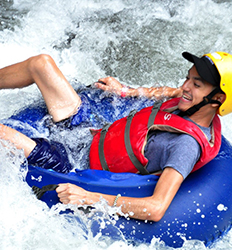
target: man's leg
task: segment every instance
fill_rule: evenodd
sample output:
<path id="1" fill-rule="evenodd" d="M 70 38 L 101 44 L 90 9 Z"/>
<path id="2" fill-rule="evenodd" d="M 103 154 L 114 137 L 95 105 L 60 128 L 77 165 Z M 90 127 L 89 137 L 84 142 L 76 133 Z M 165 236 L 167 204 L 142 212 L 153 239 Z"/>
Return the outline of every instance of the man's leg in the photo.
<path id="1" fill-rule="evenodd" d="M 50 168 L 58 172 L 67 173 L 72 169 L 72 167 L 68 160 L 67 153 L 63 145 L 57 142 L 50 142 L 45 139 L 41 138 L 37 138 L 31 139 L 23 134 L 11 128 L 4 125 L 0 124 L 0 139 L 6 140 L 11 142 L 16 148 L 24 150 L 24 154 L 27 159 L 29 164 L 35 165 L 46 169 Z"/>
<path id="2" fill-rule="evenodd" d="M 47 107 L 55 122 L 57 122 L 69 117 L 76 112 L 81 103 L 80 98 L 58 68 L 52 58 L 47 55 L 40 55 L 38 56 L 32 57 L 22 62 L 0 69 L 0 89 L 7 88 L 22 88 L 30 85 L 36 83 L 42 94 L 45 100 Z M 11 142 L 19 149 L 23 149 L 25 156 L 28 160 L 28 163 L 43 167 L 50 168 L 60 172 L 67 172 L 71 169 L 71 165 L 69 164 L 66 152 L 62 145 L 51 143 L 44 139 L 39 138 L 35 139 L 31 139 L 16 130 L 0 124 L 0 138 Z"/>
<path id="3" fill-rule="evenodd" d="M 0 69 L 0 88 L 22 88 L 31 85 L 32 83 L 36 83 L 42 94 L 46 103 L 48 110 L 52 117 L 54 122 L 57 122 L 67 118 L 74 114 L 77 110 L 81 103 L 80 97 L 78 95 L 64 76 L 57 66 L 54 61 L 50 56 L 42 54 L 28 59 L 25 61 Z"/>
<path id="4" fill-rule="evenodd" d="M 36 142 L 28 137 L 17 131 L 11 128 L 4 125 L 0 124 L 0 139 L 6 140 L 11 142 L 11 143 L 15 145 L 16 148 L 25 150 L 24 151 L 25 157 L 28 157 L 29 155 L 36 145 Z"/>

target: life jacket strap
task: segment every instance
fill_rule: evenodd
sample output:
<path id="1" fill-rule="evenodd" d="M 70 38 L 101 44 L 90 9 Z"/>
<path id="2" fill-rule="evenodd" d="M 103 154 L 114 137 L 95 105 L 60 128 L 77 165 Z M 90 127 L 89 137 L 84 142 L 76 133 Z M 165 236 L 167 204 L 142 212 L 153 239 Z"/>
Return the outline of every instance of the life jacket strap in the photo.
<path id="1" fill-rule="evenodd" d="M 131 145 L 130 136 L 130 129 L 132 120 L 134 116 L 137 112 L 136 110 L 132 110 L 128 116 L 127 119 L 126 127 L 125 128 L 124 139 L 127 152 L 130 159 L 134 166 L 136 167 L 140 174 L 145 175 L 149 174 L 149 173 L 139 161 L 136 156 L 135 156 Z"/>
<path id="2" fill-rule="evenodd" d="M 111 124 L 109 123 L 107 123 L 107 125 L 106 123 L 101 131 L 99 142 L 99 157 L 101 164 L 103 170 L 110 171 L 105 158 L 104 151 L 104 142 L 106 134 Z"/>
<path id="3" fill-rule="evenodd" d="M 137 169 L 141 175 L 145 175 L 149 174 L 149 173 L 140 162 L 135 155 L 132 148 L 130 138 L 130 129 L 132 120 L 137 111 L 131 111 L 129 115 L 128 116 L 125 131 L 124 137 L 126 149 L 129 157 L 133 164 Z M 148 122 L 148 130 L 154 123 L 154 121 L 157 114 L 162 104 L 161 102 L 155 102 L 152 108 L 151 114 L 150 114 Z"/>
<path id="4" fill-rule="evenodd" d="M 154 125 L 155 118 L 158 112 L 159 111 L 162 104 L 162 102 L 160 101 L 158 102 L 156 102 L 153 104 L 152 111 L 149 118 L 148 123 L 148 129 L 153 125 Z"/>

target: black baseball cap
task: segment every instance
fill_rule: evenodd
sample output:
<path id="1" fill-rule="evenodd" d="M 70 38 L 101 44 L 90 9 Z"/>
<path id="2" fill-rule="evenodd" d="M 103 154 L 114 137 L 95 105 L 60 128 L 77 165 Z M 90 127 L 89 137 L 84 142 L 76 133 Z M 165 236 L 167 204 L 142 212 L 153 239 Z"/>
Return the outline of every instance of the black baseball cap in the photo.
<path id="1" fill-rule="evenodd" d="M 201 78 L 214 86 L 220 86 L 220 75 L 213 61 L 207 56 L 203 56 L 200 58 L 187 52 L 183 52 L 182 55 L 184 58 L 193 63 L 194 63 L 195 66 L 197 71 Z"/>

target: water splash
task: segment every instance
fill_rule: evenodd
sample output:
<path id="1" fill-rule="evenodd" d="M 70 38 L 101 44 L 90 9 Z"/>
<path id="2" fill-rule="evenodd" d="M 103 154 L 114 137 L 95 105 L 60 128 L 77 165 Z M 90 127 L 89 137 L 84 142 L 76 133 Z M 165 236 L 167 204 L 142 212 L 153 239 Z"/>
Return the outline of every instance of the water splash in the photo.
<path id="1" fill-rule="evenodd" d="M 221 0 L 179 0 L 175 1 L 167 0 L 148 1 L 130 0 L 92 0 L 82 1 L 78 0 L 62 1 L 44 0 L 40 1 L 18 0 L 0 1 L 0 68 L 40 53 L 47 53 L 51 55 L 73 86 L 77 88 L 78 82 L 88 85 L 103 76 L 110 75 L 118 77 L 120 81 L 137 86 L 151 86 L 155 84 L 174 86 L 180 86 L 190 65 L 181 58 L 181 52 L 186 50 L 200 55 L 209 52 L 220 50 L 231 52 L 232 28 L 231 1 Z M 23 153 L 10 146 L 4 147 L 0 146 L 0 157 L 5 160 L 0 162 L 1 194 L 0 215 L 0 249 L 103 249 L 168 249 L 155 238 L 150 245 L 131 245 L 122 239 L 114 242 L 91 237 L 86 230 L 77 221 L 67 222 L 67 217 L 58 215 L 58 210 L 54 209 L 50 210 L 41 202 L 36 200 L 28 186 L 22 180 L 25 174 L 19 171 L 19 167 L 23 159 Z M 0 90 L 1 102 L 0 112 L 1 118 L 7 118 L 17 110 L 42 98 L 35 85 L 22 90 Z M 228 235 L 214 245 L 212 249 L 230 249 L 232 244 L 231 230 Z M 231 124 L 231 115 L 222 118 L 223 134 L 232 141 Z M 186 241 L 182 249 L 206 249 L 202 243 L 194 241 Z M 64 140 L 61 134 L 56 133 L 60 141 Z M 68 138 L 71 146 L 73 138 Z M 80 215 L 81 219 L 85 220 L 84 216 Z M 84 130 L 79 133 L 86 134 Z M 77 159 L 72 157 L 73 162 Z"/>

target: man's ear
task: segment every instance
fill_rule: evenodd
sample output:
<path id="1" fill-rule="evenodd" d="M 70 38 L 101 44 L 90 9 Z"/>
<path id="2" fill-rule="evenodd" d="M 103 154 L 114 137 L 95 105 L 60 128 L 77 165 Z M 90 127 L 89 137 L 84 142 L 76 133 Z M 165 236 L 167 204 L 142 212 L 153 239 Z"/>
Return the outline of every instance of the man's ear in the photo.
<path id="1" fill-rule="evenodd" d="M 223 93 L 218 93 L 212 98 L 215 100 L 220 101 L 218 102 L 223 103 L 226 99 L 226 95 Z M 216 107 L 219 105 L 217 104 L 212 104 L 212 107 Z"/>

